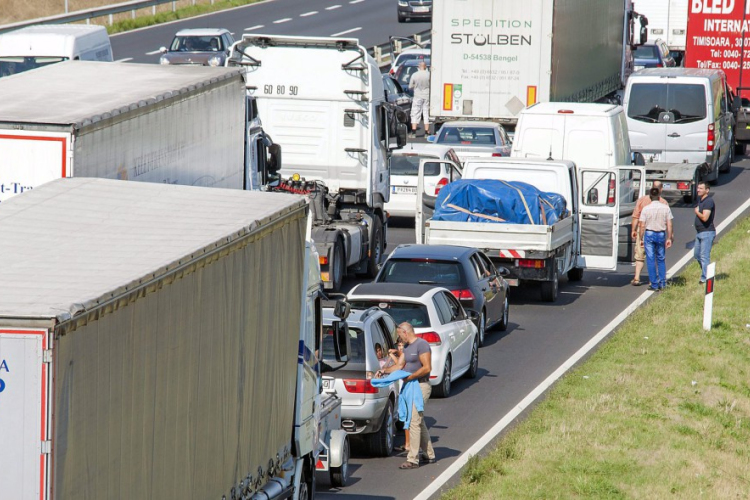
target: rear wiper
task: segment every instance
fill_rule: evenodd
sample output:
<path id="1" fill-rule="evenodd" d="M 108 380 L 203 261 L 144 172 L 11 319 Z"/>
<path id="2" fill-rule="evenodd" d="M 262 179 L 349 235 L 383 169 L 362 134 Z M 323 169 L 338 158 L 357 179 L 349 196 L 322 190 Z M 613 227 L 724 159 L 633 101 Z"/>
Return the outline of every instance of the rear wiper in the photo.
<path id="1" fill-rule="evenodd" d="M 439 282 L 435 281 L 421 280 L 420 279 L 419 284 L 436 284 Z"/>
<path id="2" fill-rule="evenodd" d="M 676 122 L 673 123 L 683 123 L 688 120 L 693 121 L 702 119 L 703 117 L 699 115 L 682 115 L 680 119 L 674 121 Z"/>
<path id="3" fill-rule="evenodd" d="M 634 119 L 647 120 L 653 123 L 656 123 L 658 120 L 650 116 L 646 115 L 635 115 L 635 116 L 630 117 Z"/>

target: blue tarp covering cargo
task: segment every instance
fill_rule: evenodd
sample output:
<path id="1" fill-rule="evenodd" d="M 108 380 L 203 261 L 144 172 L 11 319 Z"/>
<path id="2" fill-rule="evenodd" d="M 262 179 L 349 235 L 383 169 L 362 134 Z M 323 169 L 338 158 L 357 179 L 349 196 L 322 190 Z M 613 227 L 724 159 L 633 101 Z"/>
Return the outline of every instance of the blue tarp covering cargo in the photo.
<path id="1" fill-rule="evenodd" d="M 507 223 L 524 224 L 550 225 L 567 216 L 566 202 L 563 196 L 555 193 L 543 192 L 528 183 L 516 181 L 462 179 L 447 185 L 441 189 L 437 199 L 433 220 L 442 221 Z"/>

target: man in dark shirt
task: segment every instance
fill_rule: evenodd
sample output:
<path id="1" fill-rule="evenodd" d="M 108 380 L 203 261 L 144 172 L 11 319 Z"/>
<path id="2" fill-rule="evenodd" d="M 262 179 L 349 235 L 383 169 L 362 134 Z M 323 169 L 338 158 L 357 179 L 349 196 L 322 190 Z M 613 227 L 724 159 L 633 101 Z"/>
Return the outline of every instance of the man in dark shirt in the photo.
<path id="1" fill-rule="evenodd" d="M 429 377 L 431 370 L 431 350 L 428 342 L 421 338 L 417 337 L 411 324 L 403 321 L 397 328 L 397 333 L 404 344 L 403 354 L 405 362 L 403 370 L 412 374 L 403 381 L 418 380 L 423 397 L 425 409 L 431 392 L 431 387 L 429 383 Z M 424 420 L 423 412 L 418 412 L 415 405 L 412 409 L 412 414 L 409 429 L 410 444 L 407 457 L 407 461 L 400 466 L 401 469 L 414 469 L 419 467 L 419 454 L 420 448 L 426 453 L 428 463 L 432 463 L 436 460 L 428 429 Z"/>
<path id="2" fill-rule="evenodd" d="M 694 258 L 698 261 L 701 266 L 701 272 L 700 283 L 705 283 L 706 279 L 707 268 L 710 262 L 710 254 L 713 242 L 716 236 L 716 230 L 714 225 L 715 211 L 715 204 L 713 198 L 709 197 L 710 188 L 707 182 L 703 181 L 698 183 L 697 192 L 699 198 L 698 205 L 693 209 L 696 215 L 695 222 L 695 227 L 697 232 L 694 249 Z"/>

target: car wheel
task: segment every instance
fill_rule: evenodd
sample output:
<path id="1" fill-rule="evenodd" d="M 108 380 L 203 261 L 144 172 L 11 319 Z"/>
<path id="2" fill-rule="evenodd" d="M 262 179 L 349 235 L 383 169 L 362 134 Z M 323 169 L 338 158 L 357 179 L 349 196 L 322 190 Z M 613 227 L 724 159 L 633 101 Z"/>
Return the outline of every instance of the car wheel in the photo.
<path id="1" fill-rule="evenodd" d="M 506 290 L 503 306 L 503 310 L 502 317 L 498 326 L 498 331 L 506 331 L 509 323 L 509 305 L 508 294 Z"/>
<path id="2" fill-rule="evenodd" d="M 435 395 L 440 398 L 445 398 L 449 396 L 451 388 L 451 364 L 452 366 L 450 355 L 446 360 L 443 376 L 442 380 L 440 384 L 434 387 Z"/>
<path id="3" fill-rule="evenodd" d="M 556 302 L 558 295 L 559 282 L 556 264 L 554 264 L 553 279 L 550 281 L 545 281 L 541 283 L 541 297 L 542 301 L 547 302 Z"/>
<path id="4" fill-rule="evenodd" d="M 580 281 L 583 279 L 584 269 L 582 268 L 573 268 L 568 271 L 567 276 L 569 281 L 575 282 Z"/>
<path id="5" fill-rule="evenodd" d="M 382 257 L 384 245 L 383 244 L 383 228 L 381 219 L 376 215 L 373 220 L 372 234 L 370 240 L 370 251 L 367 270 L 366 277 L 374 279 L 378 272 L 378 266 L 380 263 Z"/>
<path id="6" fill-rule="evenodd" d="M 333 285 L 333 290 L 336 291 L 340 290 L 343 280 L 345 272 L 344 251 L 341 240 L 337 240 L 334 245 L 333 252 L 333 265 L 331 268 L 331 274 L 330 278 Z"/>
<path id="7" fill-rule="evenodd" d="M 477 324 L 479 344 L 480 347 L 483 347 L 484 345 L 486 330 L 486 316 L 484 308 L 481 312 L 480 317 Z"/>
<path id="8" fill-rule="evenodd" d="M 478 362 L 479 350 L 478 339 L 475 337 L 472 347 L 471 359 L 469 369 L 466 374 L 467 378 L 472 379 L 476 378 L 478 373 Z"/>
<path id="9" fill-rule="evenodd" d="M 402 15 L 399 12 L 398 17 L 398 22 L 401 23 L 407 22 L 406 21 L 406 17 Z"/>
<path id="10" fill-rule="evenodd" d="M 345 487 L 348 473 L 348 463 L 350 455 L 349 442 L 348 438 L 344 440 L 344 447 L 342 451 L 342 465 L 339 467 L 332 467 L 330 471 L 330 482 L 335 487 Z"/>
<path id="11" fill-rule="evenodd" d="M 372 455 L 380 457 L 388 457 L 393 452 L 395 429 L 395 423 L 393 411 L 393 404 L 389 401 L 387 405 L 380 430 L 370 436 L 369 448 Z"/>

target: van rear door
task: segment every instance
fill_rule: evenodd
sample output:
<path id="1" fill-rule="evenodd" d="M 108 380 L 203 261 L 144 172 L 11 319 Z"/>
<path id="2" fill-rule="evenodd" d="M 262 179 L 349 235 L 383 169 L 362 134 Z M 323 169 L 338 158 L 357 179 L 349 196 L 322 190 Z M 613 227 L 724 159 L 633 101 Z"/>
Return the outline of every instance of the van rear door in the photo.
<path id="1" fill-rule="evenodd" d="M 714 107 L 708 105 L 711 101 L 711 87 L 700 82 L 709 80 L 696 80 L 691 83 L 672 83 L 663 86 L 667 89 L 667 99 L 668 111 L 662 114 L 661 119 L 665 124 L 665 135 L 666 139 L 665 156 L 661 161 L 680 163 L 685 161 L 694 162 L 706 156 L 709 124 L 713 122 L 713 117 L 708 117 L 708 111 Z M 718 138 L 720 132 L 716 130 L 714 135 Z M 715 148 L 720 149 L 718 143 Z"/>
<path id="2" fill-rule="evenodd" d="M 3 449 L 0 458 L 0 490 L 19 500 L 38 500 L 47 498 L 48 492 L 49 430 L 49 366 L 44 358 L 47 347 L 47 331 L 43 329 L 0 328 L 0 443 Z"/>

